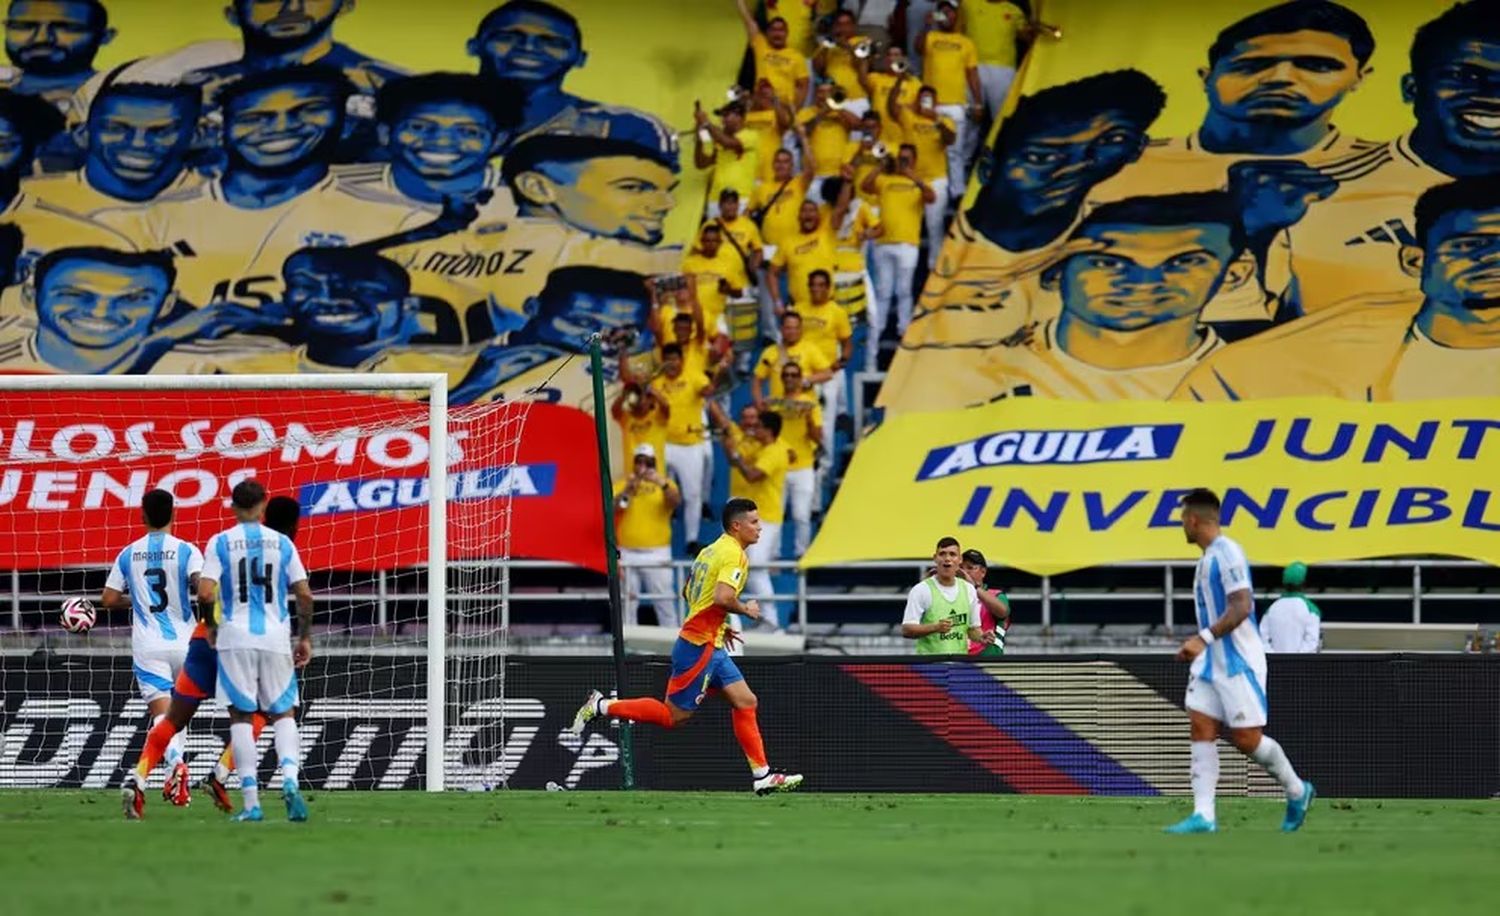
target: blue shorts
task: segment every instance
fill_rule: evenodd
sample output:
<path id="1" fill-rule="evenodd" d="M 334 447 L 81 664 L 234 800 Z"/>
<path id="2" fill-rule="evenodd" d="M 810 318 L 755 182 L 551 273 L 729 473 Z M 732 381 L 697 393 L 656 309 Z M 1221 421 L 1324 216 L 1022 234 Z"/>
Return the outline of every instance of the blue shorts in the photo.
<path id="1" fill-rule="evenodd" d="M 721 689 L 745 679 L 726 649 L 715 648 L 712 642 L 699 646 L 679 637 L 673 646 L 671 675 L 667 686 L 667 698 L 674 705 L 689 712 L 696 711 L 710 689 Z"/>
<path id="2" fill-rule="evenodd" d="M 197 703 L 215 694 L 218 670 L 218 652 L 205 638 L 195 637 L 190 640 L 185 660 L 172 689 L 173 697 Z"/>

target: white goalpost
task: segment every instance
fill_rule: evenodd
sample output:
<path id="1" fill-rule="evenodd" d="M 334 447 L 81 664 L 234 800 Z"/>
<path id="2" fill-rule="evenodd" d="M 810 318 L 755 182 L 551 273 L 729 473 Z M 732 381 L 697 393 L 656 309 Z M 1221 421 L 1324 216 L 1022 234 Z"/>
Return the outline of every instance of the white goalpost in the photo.
<path id="1" fill-rule="evenodd" d="M 314 658 L 303 688 L 304 770 L 324 773 L 324 787 L 489 788 L 507 781 L 504 679 L 507 646 L 512 472 L 529 404 L 502 402 L 448 409 L 448 378 L 441 374 L 307 375 L 289 376 L 0 376 L 0 570 L 11 570 L 11 618 L 0 617 L 0 665 L 5 690 L 27 692 L 4 710 L 11 724 L 0 752 L 0 785 L 114 785 L 133 760 L 145 731 L 136 673 L 129 668 L 131 610 L 105 612 L 88 634 L 65 633 L 57 624 L 57 610 L 68 596 L 98 599 L 104 571 L 121 549 L 144 534 L 138 507 L 145 490 L 161 487 L 177 498 L 172 533 L 199 546 L 232 523 L 226 500 L 235 482 L 252 477 L 302 505 L 297 547 L 312 576 L 316 601 Z M 189 729 L 186 748 L 195 780 L 216 760 L 224 720 L 213 702 L 204 702 Z"/>

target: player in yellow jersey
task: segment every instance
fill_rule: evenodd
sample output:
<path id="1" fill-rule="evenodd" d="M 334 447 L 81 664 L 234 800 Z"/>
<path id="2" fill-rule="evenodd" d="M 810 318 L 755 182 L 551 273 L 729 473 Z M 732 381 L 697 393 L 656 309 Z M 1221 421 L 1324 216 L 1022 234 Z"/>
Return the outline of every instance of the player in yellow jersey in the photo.
<path id="1" fill-rule="evenodd" d="M 1488 176 L 1465 179 L 1437 186 L 1421 196 L 1416 208 L 1416 238 L 1392 253 L 1420 291 L 1383 295 L 1370 292 L 1221 349 L 1190 373 L 1173 396 L 1182 400 L 1216 401 L 1284 397 L 1329 396 L 1360 400 L 1411 400 L 1439 397 L 1500 397 L 1500 272 L 1494 267 L 1500 248 L 1500 180 Z"/>
<path id="2" fill-rule="evenodd" d="M 684 591 L 689 610 L 672 653 L 672 667 L 666 690 L 666 701 L 648 698 L 608 700 L 597 690 L 592 691 L 575 716 L 572 732 L 580 736 L 589 722 L 602 716 L 672 728 L 691 718 L 711 690 L 721 692 L 731 708 L 733 729 L 751 770 L 753 789 L 759 796 L 798 788 L 804 777 L 773 770 L 768 766 L 756 716 L 757 699 L 725 647 L 739 638 L 728 622 L 731 613 L 759 620 L 759 602 L 739 600 L 749 575 L 746 548 L 760 540 L 761 524 L 756 504 L 747 499 L 730 499 L 720 513 L 725 534 L 697 554 Z"/>
<path id="3" fill-rule="evenodd" d="M 769 402 L 769 407 L 783 419 L 782 438 L 790 452 L 785 481 L 786 506 L 794 526 L 794 556 L 801 558 L 810 544 L 812 511 L 817 502 L 818 482 L 815 470 L 821 448 L 823 420 L 816 389 L 804 383 L 801 368 L 796 363 L 788 362 L 780 368 L 784 397 Z"/>
<path id="4" fill-rule="evenodd" d="M 806 99 L 809 80 L 809 67 L 806 52 L 789 45 L 788 21 L 780 17 L 772 17 L 763 31 L 742 0 L 736 0 L 755 63 L 756 79 L 769 81 L 781 103 L 795 110 Z"/>
<path id="5" fill-rule="evenodd" d="M 1059 291 L 1062 313 L 1011 345 L 992 348 L 979 372 L 967 379 L 947 378 L 947 382 L 971 395 L 970 404 L 1020 396 L 1084 400 L 1162 400 L 1171 393 L 1183 376 L 1222 345 L 1213 330 L 1201 324 L 1201 313 L 1220 288 L 1252 282 L 1256 269 L 1237 219 L 1237 202 L 1225 191 L 1129 199 L 1099 206 L 1081 223 L 1074 236 L 1101 243 L 1099 250 L 1067 256 L 1045 271 L 1042 283 Z"/>

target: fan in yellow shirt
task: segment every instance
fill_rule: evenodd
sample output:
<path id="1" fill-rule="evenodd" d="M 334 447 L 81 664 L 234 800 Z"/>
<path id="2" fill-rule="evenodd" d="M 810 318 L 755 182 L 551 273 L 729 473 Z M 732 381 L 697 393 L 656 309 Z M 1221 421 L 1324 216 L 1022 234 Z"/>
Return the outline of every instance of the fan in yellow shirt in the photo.
<path id="1" fill-rule="evenodd" d="M 725 452 L 730 465 L 743 475 L 745 490 L 741 493 L 731 492 L 731 497 L 751 499 L 760 510 L 761 531 L 759 540 L 748 548 L 748 556 L 754 567 L 746 586 L 748 590 L 763 596 L 774 593 L 765 565 L 780 554 L 782 525 L 784 514 L 786 476 L 791 459 L 791 450 L 779 437 L 782 426 L 782 418 L 773 411 L 761 410 L 755 435 L 762 447 L 752 460 L 739 453 L 732 445 L 726 445 Z M 776 626 L 778 619 L 776 604 L 766 600 L 761 606 L 762 617 Z"/>
<path id="2" fill-rule="evenodd" d="M 866 314 L 871 300 L 870 289 L 871 283 L 866 257 L 866 251 L 872 239 L 878 236 L 880 229 L 879 209 L 861 200 L 854 200 L 837 238 L 833 276 L 834 300 L 852 320 Z"/>
<path id="3" fill-rule="evenodd" d="M 776 152 L 782 149 L 786 132 L 792 128 L 794 119 L 794 109 L 782 103 L 776 95 L 773 85 L 766 79 L 758 79 L 748 99 L 744 121 L 745 132 L 754 132 L 758 138 L 758 147 L 756 180 L 760 182 L 771 181 L 774 177 L 774 159 Z M 749 194 L 742 196 L 748 201 Z"/>
<path id="4" fill-rule="evenodd" d="M 851 131 L 860 124 L 856 114 L 833 100 L 833 84 L 823 81 L 816 86 L 813 103 L 797 112 L 795 123 L 807 132 L 809 149 L 812 157 L 814 177 L 821 179 L 837 175 L 843 164 L 848 161 L 851 151 Z"/>
<path id="5" fill-rule="evenodd" d="M 822 43 L 812 58 L 814 69 L 820 76 L 834 84 L 842 94 L 846 107 L 857 115 L 861 115 L 870 107 L 860 70 L 868 67 L 868 60 L 873 48 L 871 41 L 856 34 L 856 17 L 847 10 L 840 10 L 833 16 L 830 37 Z"/>
<path id="6" fill-rule="evenodd" d="M 768 345 L 760 355 L 753 374 L 752 397 L 757 406 L 764 404 L 769 399 L 784 397 L 781 374 L 783 367 L 789 362 L 798 365 L 807 383 L 823 383 L 833 377 L 832 367 L 817 346 L 803 338 L 802 316 L 794 310 L 788 310 L 782 316 L 780 324 L 781 343 Z"/>
<path id="7" fill-rule="evenodd" d="M 677 627 L 679 616 L 673 591 L 671 562 L 672 516 L 683 500 L 677 486 L 661 471 L 661 449 L 648 443 L 641 443 L 628 450 L 632 463 L 628 476 L 614 485 L 614 512 L 623 583 L 622 609 L 626 624 L 634 625 L 638 622 L 639 598 L 642 588 L 651 595 L 658 626 Z"/>
<path id="8" fill-rule="evenodd" d="M 806 300 L 796 303 L 795 309 L 801 316 L 804 339 L 811 343 L 833 370 L 841 370 L 849 361 L 852 344 L 852 330 L 848 313 L 833 300 L 831 273 L 818 268 L 811 273 L 808 280 L 809 294 Z"/>
<path id="9" fill-rule="evenodd" d="M 852 145 L 847 164 L 853 169 L 850 175 L 857 197 L 870 206 L 878 208 L 878 195 L 865 190 L 863 183 L 868 176 L 882 168 L 883 160 L 879 154 L 889 152 L 881 140 L 882 117 L 873 110 L 863 114 L 860 123 L 857 142 Z"/>
<path id="10" fill-rule="evenodd" d="M 744 0 L 736 0 L 755 63 L 756 79 L 768 79 L 781 103 L 795 110 L 807 96 L 809 77 L 808 52 L 799 49 L 789 41 L 788 20 L 778 17 L 772 18 L 763 32 L 749 11 Z"/>
<path id="11" fill-rule="evenodd" d="M 653 446 L 654 462 L 658 470 L 665 473 L 665 449 L 669 407 L 650 386 L 634 381 L 627 381 L 621 387 L 611 407 L 611 415 L 620 426 L 622 451 L 627 456 L 634 456 L 641 444 Z"/>
<path id="12" fill-rule="evenodd" d="M 864 74 L 864 83 L 871 102 L 871 110 L 879 113 L 882 120 L 881 139 L 887 146 L 893 148 L 906 140 L 898 113 L 914 103 L 922 81 L 912 75 L 903 49 L 898 44 L 891 44 L 886 50 L 882 60 L 882 70 Z M 896 105 L 891 104 L 894 95 Z"/>
<path id="13" fill-rule="evenodd" d="M 846 214 L 852 192 L 852 183 L 844 182 L 838 203 L 829 217 L 825 217 L 820 207 L 811 200 L 804 200 L 800 209 L 797 232 L 779 245 L 770 267 L 770 299 L 777 310 L 782 307 L 781 279 L 785 277 L 789 297 L 793 303 L 807 299 L 808 279 L 813 272 L 821 270 L 830 275 L 836 267 L 837 240 L 834 227 L 841 224 Z"/>
<path id="14" fill-rule="evenodd" d="M 747 277 L 754 278 L 762 266 L 765 243 L 757 224 L 741 211 L 743 198 L 732 189 L 720 194 L 718 216 L 705 225 L 715 225 L 720 229 L 725 244 L 741 258 Z"/>
<path id="15" fill-rule="evenodd" d="M 688 277 L 654 278 L 650 284 L 652 309 L 646 324 L 657 340 L 657 359 L 664 363 L 664 347 L 673 342 L 681 349 L 685 370 L 692 375 L 704 374 L 716 383 L 722 368 L 722 357 L 729 349 L 722 318 L 718 319 L 718 325 L 712 329 L 707 325 L 705 315 L 696 295 L 696 284 Z"/>
<path id="16" fill-rule="evenodd" d="M 923 83 L 936 89 L 938 104 L 944 106 L 967 106 L 978 103 L 983 96 L 977 78 L 978 55 L 974 42 L 957 30 L 957 12 L 955 4 L 949 0 L 943 0 L 934 15 L 932 28 L 921 37 L 923 72 Z"/>
<path id="17" fill-rule="evenodd" d="M 709 222 L 700 228 L 697 246 L 682 261 L 682 271 L 693 279 L 698 301 L 702 307 L 705 326 L 714 334 L 727 333 L 726 310 L 726 299 L 741 297 L 750 284 L 744 260 L 736 250 L 724 242 L 723 231 L 716 222 Z"/>
<path id="18" fill-rule="evenodd" d="M 797 231 L 800 209 L 812 180 L 812 162 L 810 154 L 806 150 L 805 133 L 798 127 L 799 141 L 803 141 L 802 171 L 794 172 L 794 159 L 791 153 L 783 148 L 773 156 L 773 180 L 758 184 L 750 202 L 752 215 L 760 225 L 760 230 L 767 246 L 779 247 Z M 768 257 L 774 257 L 774 253 L 768 253 Z"/>
<path id="19" fill-rule="evenodd" d="M 916 149 L 908 143 L 900 148 L 891 173 L 873 172 L 865 178 L 864 189 L 876 195 L 880 203 L 881 230 L 873 248 L 873 267 L 875 275 L 875 296 L 866 359 L 868 368 L 873 369 L 879 340 L 893 310 L 897 317 L 898 332 L 904 334 L 913 317 L 915 277 L 919 259 L 923 219 L 926 208 L 942 199 L 935 190 L 920 177 L 916 169 Z M 940 239 L 929 239 L 929 245 L 940 246 Z"/>
<path id="20" fill-rule="evenodd" d="M 785 397 L 771 401 L 768 406 L 783 419 L 782 439 L 790 450 L 785 492 L 788 510 L 793 522 L 795 555 L 802 556 L 810 544 L 812 515 L 818 487 L 815 466 L 821 446 L 823 419 L 816 392 L 804 383 L 800 367 L 794 363 L 789 362 L 781 368 Z"/>
<path id="21" fill-rule="evenodd" d="M 1020 41 L 1030 39 L 1034 32 L 1025 12 L 1011 0 L 960 0 L 964 34 L 975 44 L 978 78 L 981 86 L 983 103 L 989 119 L 993 120 L 1000 112 L 1016 73 Z"/>
<path id="22" fill-rule="evenodd" d="M 741 102 L 732 102 L 719 110 L 723 126 L 713 124 L 701 106 L 695 104 L 694 114 L 696 127 L 694 160 L 696 167 L 702 170 L 711 170 L 709 200 L 716 200 L 723 190 L 731 189 L 745 196 L 752 192 L 759 174 L 762 136 L 755 131 L 745 129 L 745 108 Z"/>

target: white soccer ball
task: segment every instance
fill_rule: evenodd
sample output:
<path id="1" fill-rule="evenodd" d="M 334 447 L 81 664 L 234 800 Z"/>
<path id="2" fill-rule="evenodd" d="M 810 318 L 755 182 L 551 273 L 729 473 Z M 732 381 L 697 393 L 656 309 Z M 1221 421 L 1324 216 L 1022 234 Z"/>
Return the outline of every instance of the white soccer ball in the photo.
<path id="1" fill-rule="evenodd" d="M 63 604 L 60 621 L 62 626 L 70 632 L 77 633 L 87 632 L 96 622 L 96 610 L 88 599 L 80 597 L 68 598 Z"/>

